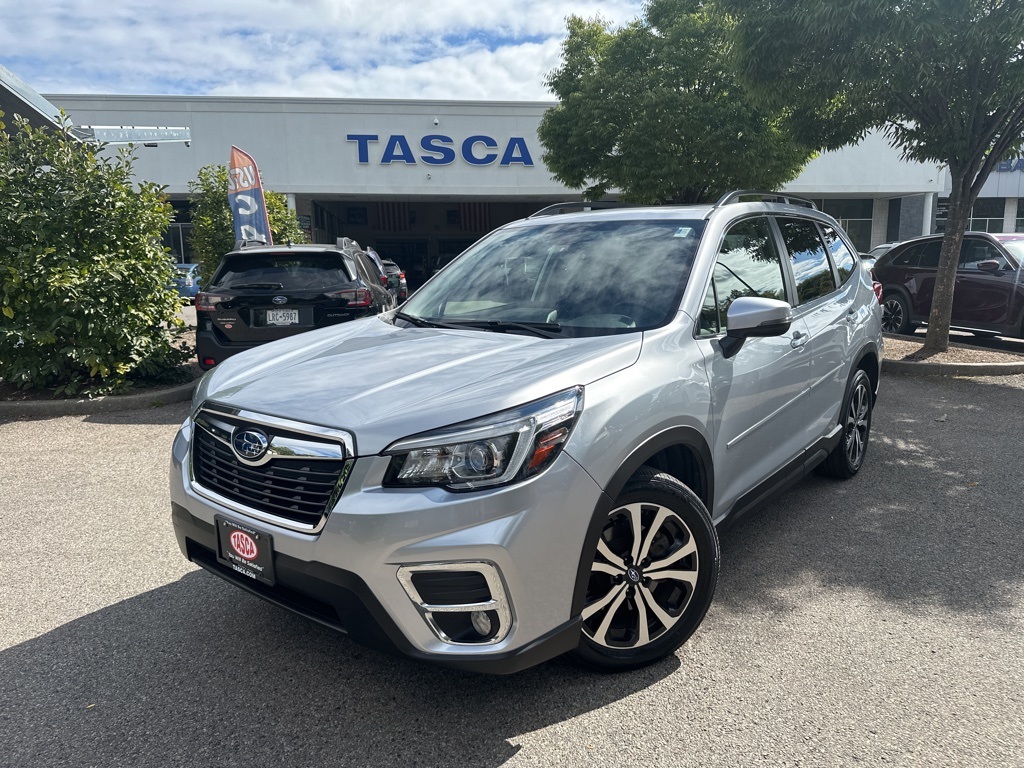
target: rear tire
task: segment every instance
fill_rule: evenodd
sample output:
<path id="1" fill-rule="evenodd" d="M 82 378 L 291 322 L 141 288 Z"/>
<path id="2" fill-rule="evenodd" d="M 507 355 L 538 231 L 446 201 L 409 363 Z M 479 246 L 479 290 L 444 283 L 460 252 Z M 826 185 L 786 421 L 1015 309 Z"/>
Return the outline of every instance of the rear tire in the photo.
<path id="1" fill-rule="evenodd" d="M 882 330 L 886 332 L 896 334 L 907 334 L 912 331 L 912 327 L 909 303 L 900 293 L 890 293 L 883 298 Z"/>
<path id="2" fill-rule="evenodd" d="M 819 467 L 821 474 L 840 479 L 851 479 L 860 469 L 863 464 L 868 444 L 873 406 L 873 391 L 870 378 L 863 369 L 857 369 L 852 378 L 840 414 L 840 420 L 843 430 L 840 442 Z"/>
<path id="3" fill-rule="evenodd" d="M 631 479 L 617 499 L 602 532 L 594 558 L 584 607 L 581 641 L 573 656 L 579 664 L 604 672 L 624 671 L 646 666 L 674 652 L 693 634 L 704 618 L 712 600 L 717 582 L 720 557 L 718 539 L 712 520 L 701 500 L 675 477 L 643 466 Z"/>

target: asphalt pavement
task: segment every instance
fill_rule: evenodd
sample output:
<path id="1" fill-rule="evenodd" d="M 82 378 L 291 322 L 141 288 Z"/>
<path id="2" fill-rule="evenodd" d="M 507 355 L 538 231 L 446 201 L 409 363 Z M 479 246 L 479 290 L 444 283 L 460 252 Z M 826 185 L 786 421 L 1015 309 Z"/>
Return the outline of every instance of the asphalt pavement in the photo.
<path id="1" fill-rule="evenodd" d="M 1024 376 L 970 380 L 885 374 L 865 468 L 847 483 L 811 476 L 774 503 L 722 533 L 722 572 L 716 599 L 703 626 L 675 656 L 643 671 L 602 677 L 557 660 L 511 677 L 475 676 L 389 657 L 252 597 L 191 565 L 180 556 L 170 525 L 167 480 L 171 439 L 186 414 L 187 404 L 112 414 L 0 423 L 0 442 L 8 447 L 0 468 L 0 764 L 6 766 L 856 766 L 1024 766 L 1024 525 L 1020 473 Z"/>

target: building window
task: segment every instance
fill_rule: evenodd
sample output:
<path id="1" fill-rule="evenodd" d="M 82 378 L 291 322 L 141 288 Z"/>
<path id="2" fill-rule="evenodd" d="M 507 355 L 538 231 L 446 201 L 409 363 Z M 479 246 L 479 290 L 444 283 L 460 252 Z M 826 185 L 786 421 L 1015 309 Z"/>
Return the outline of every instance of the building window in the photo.
<path id="1" fill-rule="evenodd" d="M 368 215 L 366 207 L 346 207 L 346 220 L 349 225 L 360 226 L 364 226 L 368 224 Z"/>
<path id="2" fill-rule="evenodd" d="M 1005 203 L 1005 198 L 979 198 L 972 209 L 971 216 L 967 230 L 999 233 L 1003 231 Z M 948 198 L 939 198 L 936 217 L 936 232 L 945 232 L 948 218 Z M 1022 219 L 1017 219 L 1017 231 L 1021 231 Z"/>
<path id="3" fill-rule="evenodd" d="M 191 244 L 192 224 L 175 222 L 170 224 L 163 238 L 163 245 L 170 249 L 169 257 L 177 263 L 189 263 L 194 261 Z"/>
<path id="4" fill-rule="evenodd" d="M 826 198 L 813 200 L 819 209 L 830 215 L 838 221 L 842 228 L 849 236 L 855 248 L 861 252 L 867 252 L 871 246 L 871 237 L 874 201 L 870 198 Z"/>

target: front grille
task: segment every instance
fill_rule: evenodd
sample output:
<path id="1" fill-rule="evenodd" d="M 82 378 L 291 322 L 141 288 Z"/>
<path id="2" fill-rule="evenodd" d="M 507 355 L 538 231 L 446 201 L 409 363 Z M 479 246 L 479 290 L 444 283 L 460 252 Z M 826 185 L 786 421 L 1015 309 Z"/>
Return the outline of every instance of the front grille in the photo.
<path id="1" fill-rule="evenodd" d="M 303 444 L 333 448 L 342 457 L 346 453 L 337 444 L 287 430 L 274 429 L 265 424 L 218 413 L 201 412 L 194 422 L 192 454 L 192 473 L 196 484 L 244 507 L 296 523 L 302 528 L 317 529 L 342 490 L 349 463 L 345 458 L 327 458 L 291 455 L 275 457 L 257 466 L 240 461 L 231 446 L 230 436 L 235 430 L 257 427 L 266 433 L 273 444 L 275 440 L 300 440 Z"/>

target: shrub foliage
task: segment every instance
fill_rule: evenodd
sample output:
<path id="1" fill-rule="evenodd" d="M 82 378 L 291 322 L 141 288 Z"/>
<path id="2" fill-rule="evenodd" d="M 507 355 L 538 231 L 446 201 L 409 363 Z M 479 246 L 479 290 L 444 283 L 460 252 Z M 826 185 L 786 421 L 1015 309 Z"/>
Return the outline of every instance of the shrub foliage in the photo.
<path id="1" fill-rule="evenodd" d="M 22 389 L 54 389 L 59 394 L 103 394 L 124 389 L 134 380 L 172 381 L 183 376 L 182 364 L 190 352 L 173 344 L 182 322 L 175 317 L 180 303 L 171 282 L 175 270 L 160 239 L 172 216 L 159 185 L 132 182 L 134 151 L 127 147 L 112 157 L 99 155 L 102 146 L 77 141 L 66 118 L 59 129 L 35 129 L 16 116 L 10 135 L 0 130 L 0 378 Z"/>

